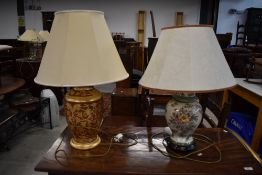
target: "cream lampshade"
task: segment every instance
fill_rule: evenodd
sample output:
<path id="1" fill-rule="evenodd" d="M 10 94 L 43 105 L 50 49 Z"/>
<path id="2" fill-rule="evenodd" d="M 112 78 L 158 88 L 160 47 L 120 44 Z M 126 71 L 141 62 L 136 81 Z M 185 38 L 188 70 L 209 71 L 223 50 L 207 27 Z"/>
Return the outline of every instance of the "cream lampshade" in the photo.
<path id="1" fill-rule="evenodd" d="M 105 20 L 103 12 L 82 10 L 74 10 L 72 11 L 64 11 L 56 12 L 52 26 L 49 39 L 47 43 L 38 73 L 35 79 L 36 83 L 49 86 L 66 87 L 73 87 L 65 96 L 65 102 L 64 106 L 68 124 L 68 126 L 72 133 L 72 138 L 70 142 L 71 146 L 77 149 L 89 149 L 95 147 L 100 143 L 100 139 L 97 133 L 102 121 L 102 95 L 92 87 L 95 85 L 101 85 L 126 79 L 128 75 L 122 63 L 113 41 Z"/>
<path id="2" fill-rule="evenodd" d="M 27 29 L 18 39 L 18 40 L 23 41 L 34 42 L 39 43 L 43 42 L 43 40 L 41 36 L 33 29 Z"/>
<path id="3" fill-rule="evenodd" d="M 5 50 L 12 49 L 14 47 L 7 45 L 0 45 L 0 51 Z"/>
<path id="4" fill-rule="evenodd" d="M 43 40 L 44 41 L 48 41 L 50 36 L 50 33 L 46 30 L 42 31 L 39 31 L 39 34 Z"/>
<path id="5" fill-rule="evenodd" d="M 194 93 L 217 91 L 232 87 L 236 84 L 235 80 L 225 58 L 211 26 L 199 25 L 201 26 L 185 26 L 165 28 L 162 31 L 155 49 L 147 68 L 139 83 L 141 85 L 146 88 L 152 89 L 167 90 L 174 94 L 174 98 L 167 104 L 166 117 L 168 125 L 172 131 L 171 144 L 173 149 L 182 151 L 195 149 L 192 135 L 194 131 L 200 123 L 202 118 L 202 109 Z"/>

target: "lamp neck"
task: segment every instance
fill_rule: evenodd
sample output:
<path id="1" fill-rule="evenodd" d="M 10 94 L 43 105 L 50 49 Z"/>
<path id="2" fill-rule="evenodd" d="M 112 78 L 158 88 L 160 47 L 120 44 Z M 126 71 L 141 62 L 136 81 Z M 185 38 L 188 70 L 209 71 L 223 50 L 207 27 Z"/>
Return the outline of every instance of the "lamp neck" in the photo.
<path id="1" fill-rule="evenodd" d="M 190 103 L 196 101 L 198 99 L 196 95 L 194 94 L 196 93 L 178 93 L 174 95 L 173 94 L 173 98 L 177 101 L 185 103 Z"/>
<path id="2" fill-rule="evenodd" d="M 73 89 L 77 91 L 81 91 L 86 90 L 84 91 L 89 90 L 90 90 L 94 88 L 93 86 L 84 86 L 82 87 L 73 87 Z"/>

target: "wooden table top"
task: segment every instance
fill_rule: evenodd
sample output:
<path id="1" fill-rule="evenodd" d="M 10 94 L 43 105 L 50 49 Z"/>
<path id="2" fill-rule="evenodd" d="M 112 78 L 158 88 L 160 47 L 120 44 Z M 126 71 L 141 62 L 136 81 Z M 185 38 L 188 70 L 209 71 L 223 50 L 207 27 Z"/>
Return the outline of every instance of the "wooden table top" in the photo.
<path id="1" fill-rule="evenodd" d="M 21 87 L 25 84 L 25 80 L 21 79 L 22 78 L 17 78 L 10 76 L 0 76 L 0 95 L 3 95 L 11 92 Z"/>
<path id="2" fill-rule="evenodd" d="M 226 174 L 230 175 L 249 174 L 262 174 L 262 167 L 249 151 L 238 141 L 238 139 L 229 132 L 225 132 L 223 129 L 213 128 L 206 129 L 202 128 L 197 130 L 197 133 L 206 135 L 213 140 L 221 151 L 221 161 L 217 163 L 203 163 L 185 159 L 171 158 L 165 156 L 155 149 L 154 149 L 150 143 L 153 143 L 165 152 L 165 149 L 162 144 L 163 137 L 159 135 L 158 137 L 152 139 L 151 136 L 157 133 L 163 132 L 163 128 L 157 127 L 150 128 L 142 127 L 132 127 L 122 128 L 104 127 L 102 130 L 108 134 L 102 136 L 102 143 L 96 148 L 89 151 L 82 151 L 73 149 L 69 145 L 70 132 L 66 129 L 41 160 L 35 168 L 36 171 L 40 171 L 49 172 L 50 175 L 61 174 L 180 174 L 188 174 L 210 174 L 215 175 Z M 113 144 L 109 152 L 105 156 L 99 157 L 89 157 L 92 155 L 101 155 L 108 149 L 109 137 L 121 132 L 122 133 L 133 133 L 136 134 L 138 143 L 134 146 L 118 145 Z M 190 158 L 206 161 L 216 161 L 220 157 L 214 146 L 204 151 L 201 151 L 201 155 L 194 155 Z M 197 147 L 200 148 L 204 146 L 204 144 L 199 142 Z M 132 144 L 132 139 L 125 141 Z M 134 136 L 130 134 L 133 138 Z"/>

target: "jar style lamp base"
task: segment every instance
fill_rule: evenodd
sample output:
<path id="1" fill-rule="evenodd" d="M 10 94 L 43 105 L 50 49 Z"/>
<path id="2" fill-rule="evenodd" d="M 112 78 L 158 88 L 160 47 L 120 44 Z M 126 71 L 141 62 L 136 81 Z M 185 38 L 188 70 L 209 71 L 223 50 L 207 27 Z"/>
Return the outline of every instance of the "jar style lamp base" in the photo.
<path id="1" fill-rule="evenodd" d="M 167 103 L 165 116 L 167 121 L 167 123 L 172 132 L 172 134 L 169 139 L 166 140 L 167 145 L 169 149 L 180 151 L 190 151 L 196 148 L 195 143 L 193 138 L 192 135 L 196 129 L 199 125 L 202 119 L 202 108 L 198 101 L 197 97 L 193 94 L 185 94 L 181 93 L 181 94 L 174 95 L 172 99 Z"/>
<path id="2" fill-rule="evenodd" d="M 70 142 L 70 144 L 73 148 L 78 149 L 85 150 L 93 148 L 97 146 L 102 141 L 98 135 L 99 129 L 101 125 L 103 117 L 102 108 L 102 94 L 98 91 L 92 87 L 78 87 L 76 88 L 72 88 L 65 96 L 65 114 L 67 119 L 68 127 L 72 135 Z"/>

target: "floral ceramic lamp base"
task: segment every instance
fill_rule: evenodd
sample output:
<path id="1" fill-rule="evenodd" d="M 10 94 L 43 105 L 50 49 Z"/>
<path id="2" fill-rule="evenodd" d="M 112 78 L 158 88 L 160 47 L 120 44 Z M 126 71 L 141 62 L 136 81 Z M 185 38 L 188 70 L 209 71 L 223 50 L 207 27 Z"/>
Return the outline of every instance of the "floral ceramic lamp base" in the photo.
<path id="1" fill-rule="evenodd" d="M 167 103 L 166 110 L 166 117 L 167 123 L 172 132 L 172 135 L 166 140 L 168 148 L 173 149 L 171 150 L 185 151 L 189 151 L 195 149 L 195 143 L 193 138 L 192 135 L 196 129 L 199 125 L 202 119 L 202 108 L 198 101 L 198 98 L 194 95 L 196 94 L 185 94 L 181 93 L 181 94 L 174 95 L 172 99 Z"/>

